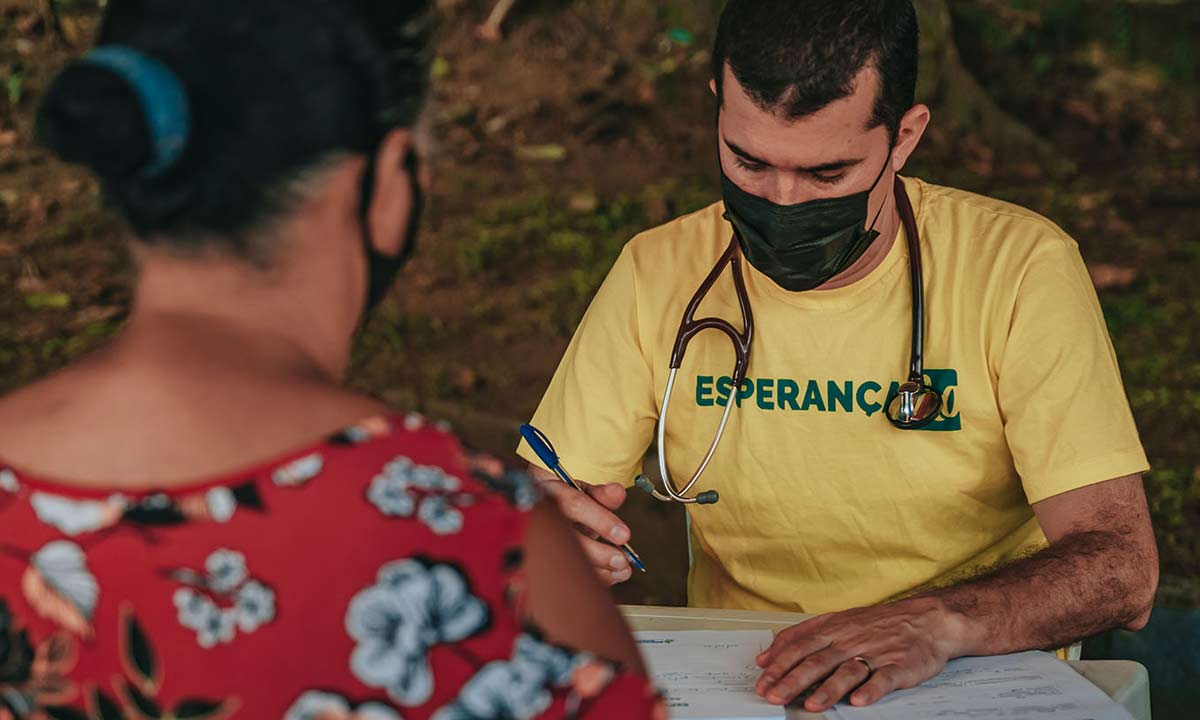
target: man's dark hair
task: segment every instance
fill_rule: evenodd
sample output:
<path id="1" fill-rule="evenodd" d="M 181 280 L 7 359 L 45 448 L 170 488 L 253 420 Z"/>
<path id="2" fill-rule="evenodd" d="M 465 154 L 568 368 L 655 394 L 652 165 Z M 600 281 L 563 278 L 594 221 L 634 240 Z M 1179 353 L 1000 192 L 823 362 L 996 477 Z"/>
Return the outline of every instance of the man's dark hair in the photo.
<path id="1" fill-rule="evenodd" d="M 146 173 L 154 158 L 154 146 L 144 107 L 127 79 L 107 68 L 85 62 L 72 63 L 50 84 L 38 116 L 38 138 L 62 159 L 90 167 L 101 180 L 107 200 L 116 206 L 143 240 L 180 248 L 219 246 L 242 255 L 251 255 L 247 236 L 262 223 L 286 212 L 298 197 L 287 189 L 339 153 L 371 153 L 388 129 L 413 125 L 425 94 L 428 60 L 427 25 L 431 0 L 110 0 L 97 44 L 129 47 L 164 64 L 178 79 L 189 101 L 191 130 L 183 155 L 160 174 Z"/>
<path id="2" fill-rule="evenodd" d="M 721 16 L 713 57 L 713 71 L 719 98 L 723 98 L 724 67 L 728 64 L 734 76 L 758 106 L 793 119 L 808 116 L 835 101 L 853 94 L 855 77 L 870 63 L 880 74 L 881 83 L 870 126 L 885 125 L 894 136 L 904 113 L 913 106 L 918 68 L 918 23 L 912 0 L 729 0 Z"/>

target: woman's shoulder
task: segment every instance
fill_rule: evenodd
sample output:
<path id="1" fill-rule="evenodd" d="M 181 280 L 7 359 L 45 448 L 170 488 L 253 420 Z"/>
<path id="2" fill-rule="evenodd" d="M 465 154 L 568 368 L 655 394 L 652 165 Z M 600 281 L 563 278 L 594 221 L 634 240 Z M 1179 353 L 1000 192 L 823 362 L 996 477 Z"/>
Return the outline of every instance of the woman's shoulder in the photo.
<path id="1" fill-rule="evenodd" d="M 488 580 L 493 570 L 509 565 L 508 554 L 518 553 L 526 538 L 534 509 L 543 497 L 534 478 L 485 454 L 467 449 L 448 423 L 427 418 L 413 411 L 367 417 L 328 434 L 323 441 L 287 456 L 256 475 L 268 504 L 292 518 L 327 517 L 343 529 L 328 533 L 328 542 L 353 553 L 357 542 L 347 536 L 371 536 L 376 542 L 358 551 L 369 554 L 423 556 L 432 553 L 464 564 L 475 570 L 486 568 L 476 580 Z"/>
<path id="2" fill-rule="evenodd" d="M 391 412 L 364 418 L 328 434 L 324 441 L 281 458 L 266 474 L 275 488 L 298 487 L 321 475 L 328 476 L 323 483 L 313 483 L 313 496 L 309 502 L 328 503 L 330 507 L 362 500 L 387 517 L 409 517 L 419 520 L 436 532 L 456 534 L 467 516 L 478 518 L 492 517 L 481 524 L 508 524 L 518 536 L 523 532 L 524 517 L 542 498 L 535 481 L 524 472 L 508 466 L 486 454 L 467 449 L 447 422 L 431 420 L 416 412 Z"/>

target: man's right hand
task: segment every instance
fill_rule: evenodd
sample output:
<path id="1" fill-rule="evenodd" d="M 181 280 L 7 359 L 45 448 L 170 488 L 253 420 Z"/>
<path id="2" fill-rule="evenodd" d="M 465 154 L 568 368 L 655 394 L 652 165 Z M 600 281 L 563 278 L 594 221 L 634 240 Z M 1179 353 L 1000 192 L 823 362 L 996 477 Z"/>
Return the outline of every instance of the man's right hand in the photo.
<path id="1" fill-rule="evenodd" d="M 626 491 L 620 484 L 595 485 L 579 482 L 586 494 L 580 493 L 564 483 L 554 474 L 536 466 L 530 466 L 530 472 L 540 483 L 547 495 L 554 499 L 560 510 L 576 527 L 581 545 L 597 574 L 606 584 L 614 585 L 629 579 L 632 573 L 631 566 L 623 551 L 616 547 L 600 542 L 597 537 L 618 545 L 629 542 L 631 534 L 627 525 L 613 514 L 625 501 Z"/>

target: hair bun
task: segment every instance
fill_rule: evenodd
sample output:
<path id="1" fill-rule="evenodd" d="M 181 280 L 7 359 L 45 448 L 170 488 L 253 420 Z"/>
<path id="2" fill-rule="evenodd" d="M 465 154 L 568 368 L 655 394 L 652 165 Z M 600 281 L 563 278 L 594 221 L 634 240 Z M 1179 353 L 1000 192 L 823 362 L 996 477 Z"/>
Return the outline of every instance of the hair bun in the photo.
<path id="1" fill-rule="evenodd" d="M 37 134 L 40 142 L 53 150 L 64 161 L 88 165 L 102 180 L 119 183 L 134 176 L 152 160 L 154 154 L 151 133 L 137 94 L 121 76 L 101 66 L 77 62 L 64 70 L 49 87 L 37 117 Z"/>

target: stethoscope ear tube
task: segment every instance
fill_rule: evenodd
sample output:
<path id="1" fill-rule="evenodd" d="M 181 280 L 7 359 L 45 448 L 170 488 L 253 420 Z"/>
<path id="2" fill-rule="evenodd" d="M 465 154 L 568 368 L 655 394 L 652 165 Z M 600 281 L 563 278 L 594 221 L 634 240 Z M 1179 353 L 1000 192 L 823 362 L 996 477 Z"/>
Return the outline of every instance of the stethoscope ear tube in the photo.
<path id="1" fill-rule="evenodd" d="M 922 257 L 919 234 L 913 209 L 901 179 L 896 176 L 894 193 L 898 213 L 905 231 L 910 269 L 912 329 L 909 376 L 907 381 L 901 385 L 896 395 L 887 399 L 885 415 L 893 426 L 902 430 L 918 430 L 928 426 L 938 417 L 943 405 L 941 394 L 925 382 L 923 364 L 925 307 L 924 298 Z"/>
<path id="2" fill-rule="evenodd" d="M 898 213 L 905 231 L 910 269 L 911 306 L 912 318 L 912 333 L 910 349 L 910 364 L 909 381 L 923 383 L 924 315 L 923 269 L 919 234 L 913 209 L 900 176 L 895 176 L 894 195 Z"/>

